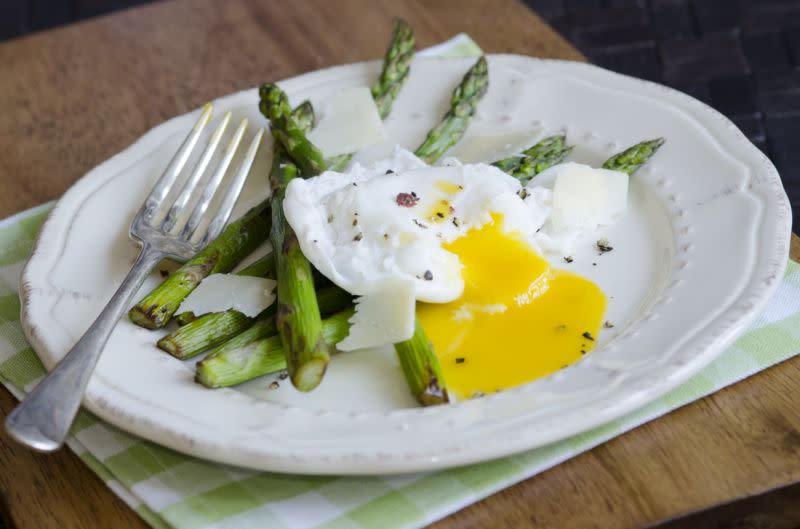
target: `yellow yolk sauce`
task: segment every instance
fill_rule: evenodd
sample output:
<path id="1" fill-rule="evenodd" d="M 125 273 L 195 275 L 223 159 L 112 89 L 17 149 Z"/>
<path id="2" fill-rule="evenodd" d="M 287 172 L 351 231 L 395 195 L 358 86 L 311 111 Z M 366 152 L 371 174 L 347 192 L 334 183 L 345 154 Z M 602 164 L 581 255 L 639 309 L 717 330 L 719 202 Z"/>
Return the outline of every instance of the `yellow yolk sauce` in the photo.
<path id="1" fill-rule="evenodd" d="M 602 322 L 606 304 L 606 297 L 592 281 L 569 272 L 553 269 L 546 260 L 520 238 L 504 232 L 500 216 L 493 214 L 493 221 L 469 233 L 444 247 L 458 256 L 463 266 L 462 273 L 465 283 L 463 295 L 457 300 L 444 304 L 419 303 L 417 314 L 439 357 L 448 390 L 460 399 L 513 387 L 546 375 L 578 360 L 593 348 Z"/>

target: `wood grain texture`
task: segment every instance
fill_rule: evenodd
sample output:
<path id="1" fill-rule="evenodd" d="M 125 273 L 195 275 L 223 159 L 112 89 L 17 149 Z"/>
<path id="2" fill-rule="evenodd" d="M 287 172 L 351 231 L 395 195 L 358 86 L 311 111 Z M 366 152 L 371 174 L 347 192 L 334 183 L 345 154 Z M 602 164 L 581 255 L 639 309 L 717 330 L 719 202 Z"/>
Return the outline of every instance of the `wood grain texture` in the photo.
<path id="1" fill-rule="evenodd" d="M 431 45 L 466 30 L 489 52 L 511 52 L 550 57 L 581 59 L 581 55 L 525 8 L 512 0 L 469 0 L 406 1 L 378 0 L 297 1 L 290 3 L 249 0 L 226 1 L 224 9 L 211 0 L 158 3 L 0 45 L 0 109 L 0 173 L 4 187 L 0 197 L 0 217 L 58 197 L 85 172 L 123 148 L 161 121 L 198 107 L 214 97 L 327 66 L 381 57 L 391 32 L 392 16 L 401 15 L 413 25 L 420 48 Z"/>
<path id="2" fill-rule="evenodd" d="M 210 0 L 181 0 L 156 4 L 0 45 L 0 171 L 0 218 L 61 195 L 80 176 L 163 120 L 185 112 L 216 96 L 325 66 L 380 57 L 389 33 L 393 14 L 405 17 L 414 28 L 421 48 L 465 30 L 489 52 L 507 52 L 581 60 L 582 56 L 526 9 L 512 0 L 372 0 L 268 2 L 233 0 L 223 4 Z M 436 529 L 492 527 L 535 528 L 600 527 L 607 529 L 637 527 L 800 481 L 800 358 L 793 359 L 629 433 L 435 524 Z M 70 451 L 47 456 L 30 453 L 0 434 L 0 496 L 16 529 L 146 528 Z M 15 402 L 5 390 L 0 390 L 0 414 L 7 414 Z M 794 240 L 794 258 L 800 257 L 800 244 Z"/>

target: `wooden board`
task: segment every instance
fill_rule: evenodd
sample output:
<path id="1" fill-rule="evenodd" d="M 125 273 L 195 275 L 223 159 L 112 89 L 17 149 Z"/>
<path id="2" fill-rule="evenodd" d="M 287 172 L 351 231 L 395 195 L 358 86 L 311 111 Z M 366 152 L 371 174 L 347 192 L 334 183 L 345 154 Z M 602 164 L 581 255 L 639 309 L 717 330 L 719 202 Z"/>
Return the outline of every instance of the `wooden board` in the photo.
<path id="1" fill-rule="evenodd" d="M 272 2 L 251 0 L 179 0 L 159 3 L 0 45 L 0 185 L 0 218 L 57 197 L 87 170 L 126 146 L 151 127 L 219 95 L 326 66 L 380 57 L 389 35 L 392 15 L 404 16 L 414 28 L 420 48 L 465 31 L 486 50 L 581 60 L 582 56 L 523 6 L 511 0 L 366 1 L 360 0 Z M 434 524 L 439 529 L 462 527 L 601 527 L 605 529 L 636 527 L 800 481 L 800 358 L 795 358 L 629 433 Z M 7 519 L 18 529 L 91 529 L 103 527 L 142 529 L 147 526 L 69 451 L 44 456 L 22 449 L 2 434 L 0 438 L 0 492 Z M 5 390 L 0 390 L 0 416 L 9 412 L 16 402 Z"/>

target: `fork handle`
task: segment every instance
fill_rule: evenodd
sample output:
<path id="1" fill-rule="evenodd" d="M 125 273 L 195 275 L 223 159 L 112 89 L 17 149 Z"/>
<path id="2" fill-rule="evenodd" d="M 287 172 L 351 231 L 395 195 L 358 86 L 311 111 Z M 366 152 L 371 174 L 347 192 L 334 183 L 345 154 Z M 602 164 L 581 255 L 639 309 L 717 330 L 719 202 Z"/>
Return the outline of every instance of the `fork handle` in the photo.
<path id="1" fill-rule="evenodd" d="M 62 445 L 80 405 L 84 392 L 101 353 L 118 321 L 128 307 L 132 298 L 150 272 L 165 255 L 145 244 L 131 270 L 103 310 L 86 332 L 57 365 L 8 416 L 5 422 L 6 429 L 11 436 L 21 443 L 39 451 L 53 451 Z"/>

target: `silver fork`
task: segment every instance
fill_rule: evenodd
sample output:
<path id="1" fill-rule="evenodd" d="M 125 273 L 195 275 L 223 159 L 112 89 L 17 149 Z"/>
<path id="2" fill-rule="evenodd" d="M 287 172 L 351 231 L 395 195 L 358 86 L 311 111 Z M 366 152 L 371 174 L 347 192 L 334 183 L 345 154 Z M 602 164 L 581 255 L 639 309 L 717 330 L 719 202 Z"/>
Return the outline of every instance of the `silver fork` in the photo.
<path id="1" fill-rule="evenodd" d="M 37 450 L 53 451 L 62 445 L 77 412 L 93 370 L 116 324 L 128 307 L 133 296 L 156 264 L 166 257 L 186 261 L 218 235 L 229 218 L 257 152 L 264 130 L 260 129 L 252 140 L 240 165 L 219 203 L 218 209 L 202 230 L 198 230 L 232 160 L 247 127 L 247 120 L 243 119 L 229 141 L 216 168 L 207 182 L 187 219 L 188 206 L 198 196 L 198 187 L 230 121 L 231 113 L 226 114 L 212 134 L 204 151 L 166 214 L 162 215 L 166 199 L 181 173 L 211 117 L 213 106 L 209 103 L 203 108 L 199 119 L 170 162 L 139 210 L 130 227 L 130 236 L 141 243 L 141 251 L 132 268 L 104 309 L 82 337 L 58 364 L 7 418 L 5 423 L 8 433 L 19 442 Z"/>

